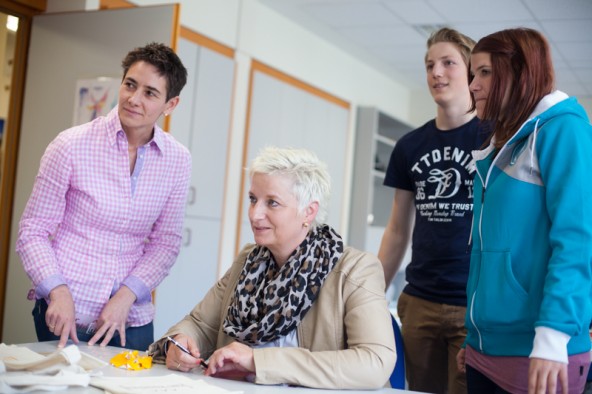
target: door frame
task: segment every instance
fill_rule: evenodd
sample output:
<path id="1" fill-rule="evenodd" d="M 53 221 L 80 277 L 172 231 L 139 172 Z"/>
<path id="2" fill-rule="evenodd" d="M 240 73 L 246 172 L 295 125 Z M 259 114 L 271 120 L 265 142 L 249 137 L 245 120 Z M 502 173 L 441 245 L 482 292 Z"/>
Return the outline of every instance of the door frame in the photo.
<path id="1" fill-rule="evenodd" d="M 2 158 L 2 176 L 0 180 L 0 341 L 2 341 L 4 310 L 6 295 L 6 283 L 8 271 L 8 262 L 10 246 L 10 235 L 13 216 L 14 191 L 21 121 L 28 50 L 33 16 L 45 12 L 46 6 L 46 0 L 23 0 L 15 1 L 9 0 L 0 7 L 0 11 L 15 16 L 19 17 L 19 27 L 17 31 L 13 67 L 13 73 L 11 79 L 11 90 L 8 108 L 8 116 L 3 137 L 4 141 L 4 154 Z"/>

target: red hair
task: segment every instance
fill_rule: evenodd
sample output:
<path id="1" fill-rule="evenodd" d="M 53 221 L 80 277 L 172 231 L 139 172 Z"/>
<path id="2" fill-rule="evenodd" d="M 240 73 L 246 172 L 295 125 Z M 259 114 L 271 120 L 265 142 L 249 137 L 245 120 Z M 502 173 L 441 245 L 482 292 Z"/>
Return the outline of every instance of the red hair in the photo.
<path id="1" fill-rule="evenodd" d="M 516 28 L 495 32 L 479 40 L 473 49 L 472 53 L 489 53 L 491 57 L 492 77 L 490 92 L 482 116 L 483 120 L 493 121 L 493 134 L 496 138 L 495 146 L 500 149 L 530 116 L 536 106 L 543 97 L 554 90 L 554 73 L 549 45 L 544 36 L 536 30 L 525 28 Z M 472 94 L 472 103 L 471 110 L 475 110 L 476 104 Z M 507 94 L 507 103 L 502 103 Z"/>

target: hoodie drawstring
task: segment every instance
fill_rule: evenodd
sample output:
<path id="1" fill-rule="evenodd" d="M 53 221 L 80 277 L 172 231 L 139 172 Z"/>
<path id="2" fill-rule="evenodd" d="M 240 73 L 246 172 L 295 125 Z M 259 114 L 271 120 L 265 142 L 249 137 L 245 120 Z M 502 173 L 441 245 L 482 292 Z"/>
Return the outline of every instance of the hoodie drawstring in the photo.
<path id="1" fill-rule="evenodd" d="M 538 133 L 538 124 L 540 120 L 540 118 L 539 117 L 536 121 L 534 129 L 533 134 L 532 142 L 530 152 L 530 173 L 532 176 L 532 173 L 534 165 L 534 152 L 536 144 L 536 140 Z"/>

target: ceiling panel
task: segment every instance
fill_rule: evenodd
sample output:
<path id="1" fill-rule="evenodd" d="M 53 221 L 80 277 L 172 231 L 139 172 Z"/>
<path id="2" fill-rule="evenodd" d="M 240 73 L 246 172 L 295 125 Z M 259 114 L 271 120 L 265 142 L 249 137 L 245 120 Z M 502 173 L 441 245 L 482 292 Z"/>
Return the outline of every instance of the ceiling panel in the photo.
<path id="1" fill-rule="evenodd" d="M 366 28 L 342 28 L 337 30 L 345 37 L 352 39 L 357 43 L 367 48 L 394 45 L 407 45 L 412 44 L 423 45 L 425 42 L 425 37 L 412 27 L 408 25 L 402 26 L 382 26 Z"/>
<path id="2" fill-rule="evenodd" d="M 425 42 L 430 31 L 442 26 L 455 28 L 477 40 L 486 35 L 502 29 L 523 26 L 536 29 L 544 33 L 551 45 L 558 87 L 571 95 L 592 97 L 592 0 L 426 0 L 258 0 L 292 20 L 379 70 L 405 76 L 403 83 L 413 88 L 425 87 L 425 70 L 423 63 L 425 52 Z"/>
<path id="3" fill-rule="evenodd" d="M 445 22 L 444 17 L 428 4 L 422 1 L 392 1 L 383 3 L 390 10 L 401 17 L 402 20 L 410 24 L 441 24 Z"/>
<path id="4" fill-rule="evenodd" d="M 565 20 L 592 19 L 592 1 L 588 0 L 565 0 L 561 1 L 555 0 L 521 0 L 522 3 L 526 5 L 537 19 L 544 20 L 557 20 L 561 19 Z"/>
<path id="5" fill-rule="evenodd" d="M 545 34 L 549 37 L 551 37 L 554 43 L 571 42 L 590 42 L 592 35 L 592 20 L 581 19 L 583 20 L 541 20 L 540 23 Z"/>
<path id="6" fill-rule="evenodd" d="M 532 14 L 529 11 L 520 1 L 512 0 L 497 0 L 493 1 L 473 0 L 456 0 L 452 1 L 432 0 L 426 1 L 448 21 L 452 23 L 461 22 L 467 22 L 520 21 L 531 18 Z"/>
<path id="7" fill-rule="evenodd" d="M 364 26 L 369 27 L 385 25 L 386 26 L 399 24 L 403 22 L 395 14 L 388 11 L 382 4 L 378 3 L 367 4 L 363 3 L 349 3 L 346 2 L 338 4 L 308 4 L 303 7 L 310 15 L 331 27 L 349 27 Z"/>

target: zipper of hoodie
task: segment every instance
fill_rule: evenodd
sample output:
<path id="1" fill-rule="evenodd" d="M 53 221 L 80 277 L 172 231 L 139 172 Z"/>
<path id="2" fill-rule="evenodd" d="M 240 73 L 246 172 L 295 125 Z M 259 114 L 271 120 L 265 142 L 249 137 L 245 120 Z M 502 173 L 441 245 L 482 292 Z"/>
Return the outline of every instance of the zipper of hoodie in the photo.
<path id="1" fill-rule="evenodd" d="M 469 234 L 469 238 L 465 252 L 465 253 L 469 253 L 471 251 L 472 247 L 473 240 L 472 235 L 473 235 L 474 223 L 475 223 L 474 218 L 471 221 L 471 225 Z M 475 169 L 475 172 L 477 176 L 481 179 L 481 182 L 484 186 L 484 182 L 481 176 L 481 175 L 477 169 Z M 483 198 L 482 196 L 482 200 L 483 202 Z"/>
<path id="2" fill-rule="evenodd" d="M 478 170 L 476 172 L 482 182 L 481 207 L 479 215 L 479 219 L 477 225 L 479 237 L 480 250 L 483 250 L 482 222 L 484 201 L 487 188 L 487 181 L 489 178 L 490 170 L 493 165 L 493 161 L 486 175 L 485 181 Z M 478 326 L 474 319 L 474 312 L 473 314 L 475 300 L 476 290 L 471 295 L 471 299 L 469 313 L 470 320 L 477 333 L 478 338 L 479 342 L 479 351 L 483 353 L 483 347 L 482 336 Z"/>
<path id="3" fill-rule="evenodd" d="M 470 314 L 470 318 L 471 322 L 477 333 L 477 334 L 479 341 L 479 350 L 482 354 L 483 352 L 483 347 L 482 336 L 480 331 L 477 325 L 474 320 L 473 316 L 473 312 L 475 296 L 475 292 L 474 291 L 471 297 Z"/>
<path id="4" fill-rule="evenodd" d="M 484 183 L 483 186 L 481 198 L 481 208 L 479 217 L 478 230 L 479 234 L 480 250 L 483 251 L 483 244 L 482 225 L 483 209 L 486 191 L 487 189 L 486 183 Z M 471 311 L 471 321 L 477 332 L 479 340 L 479 351 L 483 352 L 482 336 L 478 326 L 473 319 L 473 314 L 474 302 L 476 291 L 472 294 Z M 488 179 L 488 175 L 486 179 Z"/>
<path id="5" fill-rule="evenodd" d="M 480 212 L 478 229 L 479 233 L 479 239 L 480 243 L 481 251 L 483 250 L 483 246 L 482 225 L 482 219 L 484 202 L 487 188 L 486 184 L 485 183 L 482 190 L 481 201 L 481 208 Z"/>

